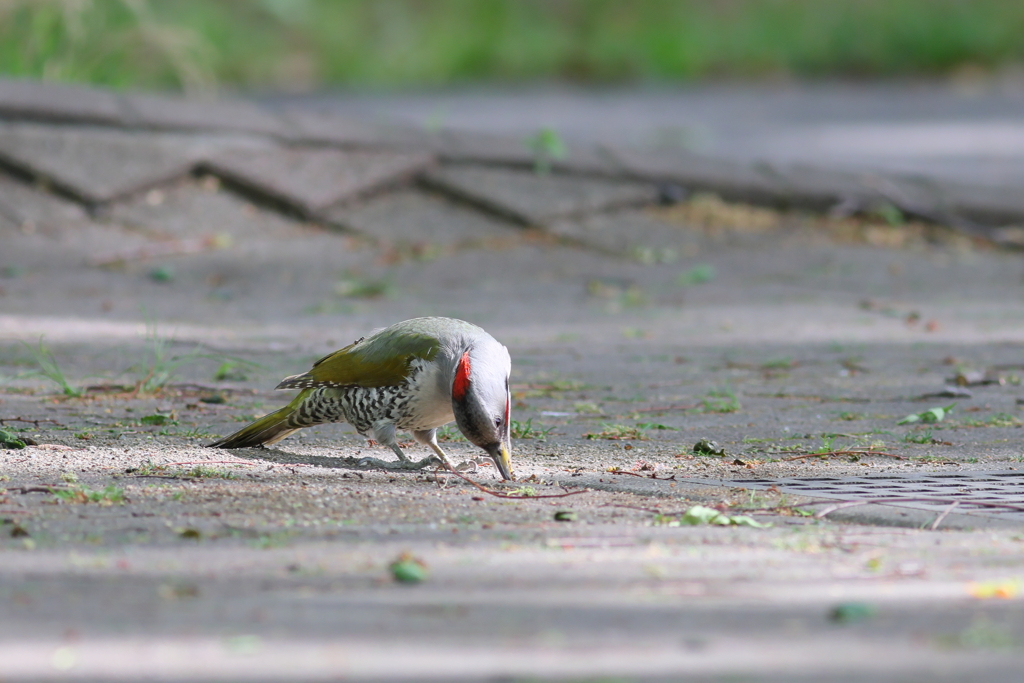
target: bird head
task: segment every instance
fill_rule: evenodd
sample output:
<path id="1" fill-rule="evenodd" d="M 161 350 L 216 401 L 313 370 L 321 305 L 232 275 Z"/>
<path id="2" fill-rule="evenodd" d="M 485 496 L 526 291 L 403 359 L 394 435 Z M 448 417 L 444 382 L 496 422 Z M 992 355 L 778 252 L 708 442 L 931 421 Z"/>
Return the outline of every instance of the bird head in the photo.
<path id="1" fill-rule="evenodd" d="M 508 382 L 511 368 L 511 362 L 507 349 L 491 337 L 477 342 L 459 356 L 452 384 L 452 399 L 453 411 L 458 428 L 469 441 L 486 451 L 495 463 L 504 480 L 512 480 L 510 461 L 510 394 Z"/>

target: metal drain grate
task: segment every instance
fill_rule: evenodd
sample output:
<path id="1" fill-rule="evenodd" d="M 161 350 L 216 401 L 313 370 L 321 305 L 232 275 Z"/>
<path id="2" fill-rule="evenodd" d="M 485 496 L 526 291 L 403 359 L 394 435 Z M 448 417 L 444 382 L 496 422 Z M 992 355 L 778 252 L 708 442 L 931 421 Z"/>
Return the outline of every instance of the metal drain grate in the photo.
<path id="1" fill-rule="evenodd" d="M 694 484 L 762 489 L 776 487 L 782 492 L 812 497 L 850 501 L 872 501 L 880 504 L 931 511 L 939 513 L 950 508 L 952 502 L 957 502 L 956 512 L 1024 521 L 1024 472 L 1008 471 L 997 472 L 941 473 L 906 475 L 880 475 L 853 477 L 841 477 L 720 480 L 687 479 L 682 481 Z"/>

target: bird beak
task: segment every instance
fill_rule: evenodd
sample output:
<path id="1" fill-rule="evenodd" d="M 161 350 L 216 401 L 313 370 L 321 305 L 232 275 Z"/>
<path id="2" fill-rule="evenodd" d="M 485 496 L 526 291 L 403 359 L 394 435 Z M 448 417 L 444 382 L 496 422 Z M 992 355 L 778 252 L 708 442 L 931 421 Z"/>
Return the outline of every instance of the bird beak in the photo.
<path id="1" fill-rule="evenodd" d="M 510 454 L 505 442 L 499 442 L 490 446 L 486 450 L 495 463 L 504 480 L 513 480 L 510 465 Z"/>

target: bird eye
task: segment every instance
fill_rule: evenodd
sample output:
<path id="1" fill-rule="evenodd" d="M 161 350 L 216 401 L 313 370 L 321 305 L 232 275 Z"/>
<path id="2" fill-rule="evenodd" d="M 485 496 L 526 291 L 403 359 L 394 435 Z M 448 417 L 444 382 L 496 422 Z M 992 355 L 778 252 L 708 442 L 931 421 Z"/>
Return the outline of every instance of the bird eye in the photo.
<path id="1" fill-rule="evenodd" d="M 502 426 L 503 420 L 501 417 L 497 417 L 496 419 L 495 417 L 495 426 L 499 428 Z"/>

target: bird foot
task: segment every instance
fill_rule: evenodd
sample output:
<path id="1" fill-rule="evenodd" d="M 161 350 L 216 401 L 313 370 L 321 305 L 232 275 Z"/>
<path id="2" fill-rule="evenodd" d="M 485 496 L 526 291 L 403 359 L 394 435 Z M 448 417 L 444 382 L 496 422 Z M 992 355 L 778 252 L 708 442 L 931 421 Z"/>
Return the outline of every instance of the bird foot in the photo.
<path id="1" fill-rule="evenodd" d="M 440 460 L 435 456 L 431 455 L 418 461 L 407 460 L 403 461 L 385 461 L 380 459 L 369 457 L 360 458 L 356 464 L 359 469 L 379 469 L 389 471 L 412 471 L 424 469 L 428 467 L 441 464 Z"/>

